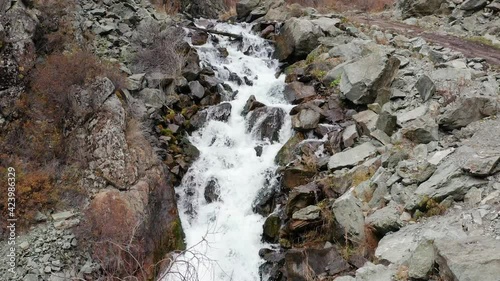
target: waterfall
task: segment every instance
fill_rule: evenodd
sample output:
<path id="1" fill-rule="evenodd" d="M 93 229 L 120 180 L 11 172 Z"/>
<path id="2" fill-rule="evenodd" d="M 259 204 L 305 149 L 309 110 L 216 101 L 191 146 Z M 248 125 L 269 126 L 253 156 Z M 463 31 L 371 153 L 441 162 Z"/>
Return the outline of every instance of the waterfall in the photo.
<path id="1" fill-rule="evenodd" d="M 202 65 L 215 68 L 216 76 L 238 92 L 233 100 L 227 101 L 232 105 L 231 114 L 227 122 L 210 121 L 202 128 L 191 135 L 189 140 L 200 150 L 200 157 L 192 166 L 176 190 L 179 197 L 179 210 L 189 252 L 179 257 L 172 271 L 178 271 L 184 275 L 185 280 L 220 281 L 226 280 L 249 281 L 259 281 L 259 267 L 262 262 L 257 252 L 266 245 L 261 241 L 262 228 L 265 218 L 252 212 L 252 204 L 261 189 L 269 187 L 269 175 L 273 175 L 277 167 L 273 161 L 277 153 L 292 134 L 289 112 L 292 106 L 287 104 L 283 98 L 284 76 L 276 78 L 275 74 L 278 70 L 278 61 L 272 58 L 273 47 L 257 35 L 251 33 L 251 26 L 220 23 L 215 26 L 216 30 L 244 35 L 243 42 L 235 42 L 223 36 L 216 36 L 217 40 L 210 40 L 204 45 L 197 47 Z M 244 117 L 241 113 L 246 102 L 252 94 L 257 100 L 269 106 L 283 109 L 285 113 L 284 123 L 279 133 L 279 141 L 262 140 L 252 132 L 248 132 L 248 116 Z M 220 200 L 209 203 L 205 200 L 204 193 L 205 187 L 210 184 L 215 185 L 218 191 Z M 242 85 L 229 81 L 231 71 L 241 77 L 247 76 L 253 82 L 253 86 Z M 184 280 L 177 274 L 167 274 L 164 281 Z M 225 58 L 220 57 L 217 48 L 227 48 L 229 56 Z M 256 146 L 262 146 L 262 153 L 260 157 L 256 155 Z"/>

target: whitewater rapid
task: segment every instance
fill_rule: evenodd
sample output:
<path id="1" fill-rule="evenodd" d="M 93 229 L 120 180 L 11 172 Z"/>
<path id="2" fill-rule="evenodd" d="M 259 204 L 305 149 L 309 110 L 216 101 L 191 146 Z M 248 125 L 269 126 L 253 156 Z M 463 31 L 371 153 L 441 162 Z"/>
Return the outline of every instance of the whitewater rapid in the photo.
<path id="1" fill-rule="evenodd" d="M 291 135 L 290 117 L 286 114 L 285 121 L 280 132 L 279 142 L 260 141 L 247 131 L 247 121 L 241 113 L 246 102 L 251 95 L 268 106 L 279 107 L 289 112 L 291 107 L 283 98 L 284 76 L 275 77 L 279 65 L 277 60 L 272 59 L 273 46 L 257 35 L 251 33 L 251 26 L 220 24 L 215 25 L 216 30 L 243 35 L 243 46 L 222 36 L 217 36 L 218 44 L 210 40 L 204 45 L 197 47 L 202 66 L 215 67 L 216 75 L 238 93 L 231 102 L 232 111 L 228 122 L 210 121 L 202 128 L 191 135 L 189 140 L 200 150 L 200 157 L 192 166 L 184 178 L 181 185 L 176 188 L 176 192 L 180 196 L 178 204 L 183 228 L 185 233 L 188 252 L 177 258 L 180 262 L 171 271 L 183 272 L 185 280 L 220 281 L 230 280 L 247 281 L 259 281 L 259 267 L 262 263 L 257 251 L 266 245 L 261 242 L 262 227 L 265 219 L 252 211 L 252 204 L 258 193 L 266 185 L 266 175 L 276 170 L 274 159 L 276 154 Z M 204 190 L 208 182 L 215 178 L 220 187 L 220 200 L 208 204 L 204 197 Z M 241 85 L 228 81 L 229 71 L 238 74 L 242 79 L 245 75 L 253 81 L 253 86 Z M 166 275 L 165 281 L 183 280 L 178 273 Z M 229 54 L 228 58 L 221 58 L 217 49 L 221 47 L 226 48 Z M 259 158 L 254 148 L 260 145 L 264 148 L 262 154 Z M 251 45 L 253 49 L 253 54 L 243 54 Z M 189 261 L 190 266 L 186 265 L 185 261 Z"/>

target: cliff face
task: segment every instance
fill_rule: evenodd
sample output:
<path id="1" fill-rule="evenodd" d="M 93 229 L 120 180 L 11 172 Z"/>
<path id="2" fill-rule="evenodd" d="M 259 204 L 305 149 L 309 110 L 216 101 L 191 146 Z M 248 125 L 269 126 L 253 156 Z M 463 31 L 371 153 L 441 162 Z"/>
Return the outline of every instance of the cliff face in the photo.
<path id="1" fill-rule="evenodd" d="M 168 27 L 169 20 L 165 15 L 157 14 L 151 5 L 141 1 L 77 1 L 71 5 L 55 1 L 14 1 L 7 3 L 1 2 L 4 13 L 0 16 L 0 119 L 2 152 L 0 158 L 2 170 L 10 166 L 15 167 L 19 174 L 17 199 L 19 203 L 19 239 L 28 245 L 19 261 L 19 280 L 29 279 L 40 266 L 43 280 L 62 274 L 70 278 L 97 278 L 101 276 L 136 276 L 142 280 L 153 277 L 160 269 L 158 263 L 171 251 L 184 248 L 182 227 L 178 216 L 174 188 L 174 183 L 178 181 L 164 160 L 170 153 L 160 147 L 158 123 L 166 109 L 161 106 L 152 108 L 150 103 L 138 98 L 137 93 L 144 85 L 129 91 L 132 81 L 125 78 L 134 64 L 128 51 L 134 52 L 131 42 L 138 26 L 147 24 Z M 49 242 L 51 234 L 64 240 L 68 235 L 76 238 L 63 252 L 57 251 L 57 245 Z M 43 271 L 46 265 L 38 260 L 48 254 L 52 255 L 48 263 L 58 260 L 61 264 Z M 6 195 L 2 193 L 0 206 L 2 215 L 6 212 Z M 37 250 L 36 241 L 47 241 L 39 246 L 43 251 Z M 60 211 L 68 211 L 70 216 L 56 215 Z M 27 231 L 31 225 L 37 225 L 36 231 Z M 6 268 L 0 268 L 2 276 L 7 276 Z M 185 169 L 190 161 L 183 158 Z M 90 253 L 93 259 L 86 260 Z"/>

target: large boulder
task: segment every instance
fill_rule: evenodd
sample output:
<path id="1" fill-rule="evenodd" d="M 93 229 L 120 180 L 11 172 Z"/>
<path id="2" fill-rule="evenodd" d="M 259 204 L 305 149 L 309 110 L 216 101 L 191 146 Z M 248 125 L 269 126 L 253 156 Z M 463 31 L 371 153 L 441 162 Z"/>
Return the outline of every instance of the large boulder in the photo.
<path id="1" fill-rule="evenodd" d="M 316 204 L 318 200 L 319 192 L 320 192 L 317 185 L 313 183 L 309 183 L 309 184 L 296 187 L 291 191 L 287 202 L 285 206 L 285 214 L 290 217 L 297 211 L 302 209 L 310 205 Z"/>
<path id="2" fill-rule="evenodd" d="M 340 83 L 340 89 L 341 91 L 347 99 L 356 104 L 366 104 L 373 103 L 381 91 L 386 90 L 391 84 L 399 68 L 400 63 L 399 59 L 392 57 L 388 58 L 384 52 L 381 51 L 377 51 L 356 61 L 344 66 L 343 65 Z"/>
<path id="3" fill-rule="evenodd" d="M 204 126 L 207 121 L 214 120 L 224 122 L 228 120 L 231 114 L 232 107 L 230 103 L 221 103 L 221 104 L 213 106 L 203 110 L 198 111 L 190 120 L 191 125 L 194 129 L 198 129 Z"/>
<path id="4" fill-rule="evenodd" d="M 284 123 L 285 113 L 283 109 L 275 107 L 267 107 L 261 107 L 256 109 L 249 114 L 247 131 L 253 133 L 258 139 L 263 140 L 268 140 L 272 143 L 279 141 L 280 131 Z"/>
<path id="5" fill-rule="evenodd" d="M 448 280 L 455 280 L 460 281 L 473 280 L 496 281 L 500 275 L 500 253 L 498 250 L 500 247 L 500 240 L 488 237 L 480 237 L 461 238 L 457 240 L 445 239 L 439 240 L 435 242 L 435 246 L 437 254 L 437 263 L 439 266 L 441 276 Z"/>
<path id="6" fill-rule="evenodd" d="M 316 94 L 315 90 L 313 86 L 308 86 L 300 82 L 296 81 L 291 83 L 290 83 L 285 86 L 284 93 L 285 99 L 289 102 L 293 104 L 298 104 L 302 102 L 306 99 L 310 98 L 316 95 Z"/>
<path id="7" fill-rule="evenodd" d="M 369 142 L 367 142 L 348 150 L 338 153 L 334 154 L 330 159 L 328 163 L 328 168 L 332 170 L 348 167 L 352 167 L 359 164 L 369 157 L 374 156 L 377 152 L 376 147 Z"/>
<path id="8" fill-rule="evenodd" d="M 289 162 L 293 161 L 297 154 L 295 150 L 298 144 L 303 141 L 305 137 L 303 133 L 298 132 L 290 138 L 279 151 L 275 157 L 275 161 L 278 165 L 283 166 L 287 165 Z"/>
<path id="9" fill-rule="evenodd" d="M 403 135 L 410 140 L 416 143 L 422 143 L 426 144 L 430 142 L 439 140 L 439 129 L 433 118 L 425 116 L 411 122 L 405 127 L 403 129 Z"/>
<path id="10" fill-rule="evenodd" d="M 376 250 L 375 255 L 382 262 L 389 262 L 397 265 L 401 265 L 407 263 L 411 259 L 413 254 L 417 249 L 419 245 L 428 241 L 434 241 L 443 239 L 448 240 L 454 240 L 463 238 L 467 235 L 462 228 L 462 223 L 458 216 L 449 215 L 451 216 L 434 217 L 423 223 L 411 224 L 402 228 L 398 231 L 385 236 L 380 241 Z"/>
<path id="11" fill-rule="evenodd" d="M 258 6 L 261 1 L 262 0 L 241 0 L 236 4 L 236 8 L 237 16 L 239 19 L 245 19 L 252 11 L 254 9 Z"/>
<path id="12" fill-rule="evenodd" d="M 421 16 L 425 16 L 435 14 L 441 10 L 441 6 L 447 2 L 447 0 L 400 0 L 397 5 L 398 8 L 401 12 L 402 18 L 405 19 L 410 17 Z"/>
<path id="13" fill-rule="evenodd" d="M 291 18 L 285 22 L 280 33 L 276 39 L 276 56 L 281 61 L 287 61 L 293 62 L 304 58 L 318 46 L 318 39 L 324 35 L 320 28 L 308 19 Z"/>
<path id="14" fill-rule="evenodd" d="M 317 127 L 320 119 L 320 113 L 317 112 L 311 109 L 303 109 L 297 114 L 293 116 L 292 117 L 292 126 L 295 130 L 300 131 L 306 131 L 311 130 Z"/>
<path id="15" fill-rule="evenodd" d="M 367 217 L 366 223 L 374 227 L 375 231 L 382 236 L 389 232 L 398 230 L 402 227 L 402 222 L 400 218 L 402 212 L 402 208 L 396 204 L 393 203 L 383 208 L 376 211 L 372 214 Z"/>
<path id="16" fill-rule="evenodd" d="M 312 278 L 322 275 L 334 276 L 340 273 L 350 270 L 350 266 L 343 258 L 336 247 L 328 247 L 330 248 L 318 249 L 307 248 L 305 249 L 292 249 L 287 251 L 285 255 L 285 269 L 287 280 L 302 281 L 313 280 Z"/>
<path id="17" fill-rule="evenodd" d="M 473 122 L 489 116 L 495 115 L 499 109 L 498 99 L 492 97 L 478 96 L 461 98 L 448 106 L 438 119 L 438 123 L 443 129 L 450 130 L 462 128 Z"/>
<path id="18" fill-rule="evenodd" d="M 477 11 L 485 7 L 488 3 L 488 1 L 486 0 L 466 0 L 465 3 L 464 1 L 460 7 L 460 9 L 468 11 Z"/>
<path id="19" fill-rule="evenodd" d="M 356 243 L 362 243 L 365 239 L 365 220 L 363 212 L 361 206 L 361 201 L 355 197 L 352 191 L 349 191 L 337 199 L 335 201 L 332 206 L 332 211 L 335 218 L 335 222 L 340 233 L 336 233 L 342 237 L 342 235 L 348 235 L 350 240 Z"/>
<path id="20" fill-rule="evenodd" d="M 459 166 L 449 161 L 448 162 L 444 162 L 438 166 L 436 170 L 428 180 L 419 185 L 415 192 L 415 196 L 406 204 L 405 208 L 410 209 L 414 209 L 426 203 L 427 200 L 431 199 L 436 201 L 440 201 L 450 196 L 457 200 L 462 200 L 467 192 L 474 187 L 479 187 L 487 183 L 487 181 L 481 179 L 465 176 L 462 172 Z"/>
<path id="21" fill-rule="evenodd" d="M 199 17 L 215 19 L 219 17 L 219 15 L 223 13 L 227 8 L 224 0 L 184 0 L 180 1 L 181 5 L 181 10 L 189 14 L 194 17 Z"/>

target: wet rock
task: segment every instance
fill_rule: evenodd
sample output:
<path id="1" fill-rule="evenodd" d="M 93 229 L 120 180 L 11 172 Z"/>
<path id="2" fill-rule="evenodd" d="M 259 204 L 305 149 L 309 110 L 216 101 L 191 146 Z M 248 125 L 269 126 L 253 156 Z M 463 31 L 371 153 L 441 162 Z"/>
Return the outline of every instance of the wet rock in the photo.
<path id="1" fill-rule="evenodd" d="M 242 112 L 242 115 L 245 116 L 250 112 L 257 108 L 265 107 L 266 105 L 256 100 L 256 97 L 253 95 L 251 95 L 246 102 Z"/>
<path id="2" fill-rule="evenodd" d="M 311 276 L 314 278 L 320 275 L 328 274 L 329 275 L 334 276 L 350 269 L 349 265 L 342 257 L 335 247 L 329 247 L 331 248 L 319 249 L 314 249 L 310 248 L 306 249 L 292 249 L 287 251 L 285 255 L 285 266 L 286 276 L 288 280 L 303 281 L 311 280 Z"/>
<path id="3" fill-rule="evenodd" d="M 363 212 L 361 208 L 361 202 L 355 197 L 351 191 L 349 191 L 337 199 L 335 201 L 332 206 L 332 211 L 334 215 L 336 223 L 341 232 L 336 235 L 341 237 L 347 233 L 351 241 L 358 243 L 364 241 L 365 235 L 364 229 L 365 225 L 365 220 Z"/>
<path id="4" fill-rule="evenodd" d="M 288 200 L 285 206 L 285 214 L 289 217 L 291 217 L 293 213 L 310 205 L 316 204 L 319 199 L 319 190 L 317 185 L 313 183 L 309 183 L 306 185 L 299 186 L 291 190 Z"/>
<path id="5" fill-rule="evenodd" d="M 320 218 L 320 213 L 321 209 L 317 206 L 313 205 L 310 205 L 293 213 L 292 218 L 292 219 L 299 220 L 306 220 L 304 221 L 311 220 L 316 220 Z"/>
<path id="6" fill-rule="evenodd" d="M 330 159 L 328 163 L 328 169 L 333 170 L 338 169 L 346 167 L 351 167 L 356 165 L 362 162 L 367 158 L 373 156 L 377 153 L 376 147 L 371 144 L 371 143 L 367 142 L 355 147 L 333 155 Z"/>
<path id="7" fill-rule="evenodd" d="M 292 165 L 286 167 L 282 172 L 282 187 L 289 189 L 302 185 L 307 184 L 313 178 L 317 171 L 315 167 L 306 167 L 302 165 Z"/>
<path id="8" fill-rule="evenodd" d="M 269 38 L 269 37 L 275 30 L 275 29 L 274 25 L 269 25 L 261 31 L 260 36 L 264 38 Z"/>
<path id="9" fill-rule="evenodd" d="M 305 99 L 310 98 L 316 95 L 315 89 L 311 86 L 307 86 L 300 82 L 296 81 L 286 85 L 284 91 L 285 99 L 289 102 L 293 104 L 297 104 L 302 103 Z"/>
<path id="10" fill-rule="evenodd" d="M 220 187 L 218 183 L 217 179 L 213 178 L 209 180 L 205 188 L 204 193 L 204 197 L 207 203 L 210 203 L 221 200 L 220 199 L 219 194 Z"/>
<path id="11" fill-rule="evenodd" d="M 261 146 L 256 146 L 255 148 L 254 146 L 255 153 L 256 151 L 256 156 L 259 157 L 261 157 L 263 152 L 263 147 Z"/>
<path id="12" fill-rule="evenodd" d="M 496 99 L 489 97 L 478 96 L 472 97 L 461 98 L 453 103 L 446 107 L 444 113 L 439 116 L 438 123 L 443 129 L 448 130 L 458 129 L 483 118 L 497 114 L 499 106 Z"/>
<path id="13" fill-rule="evenodd" d="M 203 86 L 197 81 L 192 81 L 188 83 L 190 90 L 192 96 L 198 98 L 198 99 L 202 99 L 205 95 L 205 90 Z"/>
<path id="14" fill-rule="evenodd" d="M 276 206 L 276 199 L 279 195 L 279 185 L 272 183 L 266 185 L 269 185 L 259 190 L 259 191 L 252 205 L 253 211 L 263 216 L 267 216 L 273 212 Z"/>
<path id="15" fill-rule="evenodd" d="M 281 224 L 281 220 L 277 214 L 272 214 L 268 217 L 267 217 L 264 223 L 263 228 L 263 240 L 270 243 L 275 243 L 278 241 Z"/>
<path id="16" fill-rule="evenodd" d="M 306 56 L 318 46 L 318 39 L 324 35 L 320 28 L 314 24 L 310 20 L 299 18 L 292 18 L 285 21 L 280 33 L 276 39 L 276 56 L 281 61 L 289 60 L 294 61 L 305 58 Z"/>
<path id="17" fill-rule="evenodd" d="M 406 126 L 403 130 L 403 135 L 408 139 L 416 143 L 421 143 L 425 144 L 430 142 L 439 140 L 439 134 L 438 130 L 439 130 L 438 126 L 432 118 L 428 117 L 422 117 L 413 121 Z"/>
<path id="18" fill-rule="evenodd" d="M 440 274 L 445 278 L 452 280 L 466 281 L 467 280 L 475 280 L 496 281 L 500 275 L 500 254 L 498 250 L 500 246 L 500 240 L 487 237 L 471 237 L 457 240 L 451 239 L 441 239 L 435 242 L 435 246 L 437 254 L 437 263 L 440 269 Z"/>
<path id="19" fill-rule="evenodd" d="M 296 156 L 295 149 L 297 145 L 305 139 L 305 137 L 303 133 L 297 132 L 286 142 L 284 146 L 280 149 L 275 158 L 275 162 L 280 166 L 284 166 L 293 161 Z"/>
<path id="20" fill-rule="evenodd" d="M 216 106 L 212 106 L 207 109 L 199 111 L 191 118 L 190 122 L 191 126 L 195 129 L 199 129 L 205 125 L 209 120 L 215 120 L 223 122 L 227 122 L 231 114 L 232 107 L 230 103 L 222 103 Z"/>
<path id="21" fill-rule="evenodd" d="M 211 75 L 201 74 L 199 80 L 201 84 L 202 85 L 206 88 L 210 90 L 215 92 L 217 90 L 217 86 L 222 83 L 222 81 L 214 76 Z"/>
<path id="22" fill-rule="evenodd" d="M 269 107 L 265 106 L 254 110 L 249 114 L 247 131 L 253 133 L 258 139 L 263 140 L 268 140 L 272 143 L 279 141 L 279 133 L 283 125 L 285 114 L 284 110 L 280 108 L 274 107 Z"/>
<path id="23" fill-rule="evenodd" d="M 208 38 L 208 33 L 207 33 L 203 31 L 193 31 L 192 33 L 191 40 L 192 44 L 196 46 L 203 45 L 207 42 Z"/>
<path id="24" fill-rule="evenodd" d="M 300 131 L 306 131 L 314 129 L 317 127 L 321 116 L 320 115 L 319 113 L 313 110 L 309 109 L 303 109 L 297 114 L 293 116 L 292 117 L 292 126 L 295 130 Z"/>
<path id="25" fill-rule="evenodd" d="M 396 57 L 387 58 L 384 52 L 379 51 L 362 58 L 359 60 L 342 67 L 342 75 L 340 81 L 340 89 L 341 91 L 347 99 L 356 104 L 368 104 L 373 103 L 381 91 L 389 87 L 393 80 L 399 68 L 400 61 Z"/>
<path id="26" fill-rule="evenodd" d="M 420 95 L 420 96 L 424 102 L 429 100 L 429 99 L 433 97 L 436 91 L 436 87 L 434 83 L 427 75 L 422 75 L 424 76 L 420 77 L 415 86 L 418 91 Z"/>

